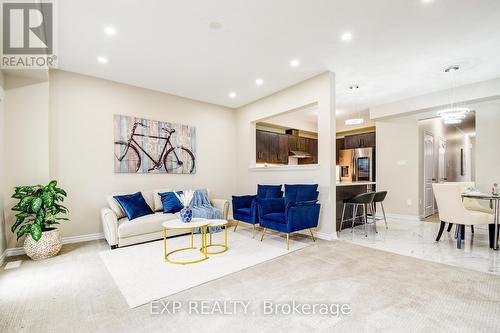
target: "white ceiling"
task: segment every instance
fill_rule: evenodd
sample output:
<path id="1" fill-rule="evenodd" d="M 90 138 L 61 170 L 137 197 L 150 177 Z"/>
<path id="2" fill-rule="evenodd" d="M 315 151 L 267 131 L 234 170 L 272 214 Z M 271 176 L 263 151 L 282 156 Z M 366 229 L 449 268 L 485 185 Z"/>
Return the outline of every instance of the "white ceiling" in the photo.
<path id="1" fill-rule="evenodd" d="M 426 5 L 420 0 L 202 0 L 164 1 L 143 0 L 66 0 L 58 2 L 59 65 L 61 69 L 94 76 L 232 107 L 238 107 L 328 70 L 337 73 L 337 105 L 339 109 L 361 108 L 448 88 L 450 79 L 442 71 L 449 64 L 460 64 L 463 68 L 458 72 L 457 84 L 465 84 L 500 77 L 500 0 L 436 0 Z M 112 38 L 103 33 L 104 25 L 116 26 L 117 35 Z M 353 39 L 348 43 L 340 41 L 340 34 L 352 31 Z M 97 63 L 96 56 L 105 55 L 110 61 L 105 65 Z M 362 87 L 353 95 L 348 86 L 355 82 Z M 299 58 L 302 65 L 291 69 L 289 60 Z M 254 82 L 258 76 L 265 81 L 259 88 Z M 211 22 L 221 23 L 219 29 L 210 28 Z M 231 90 L 238 94 L 234 100 L 227 96 Z"/>

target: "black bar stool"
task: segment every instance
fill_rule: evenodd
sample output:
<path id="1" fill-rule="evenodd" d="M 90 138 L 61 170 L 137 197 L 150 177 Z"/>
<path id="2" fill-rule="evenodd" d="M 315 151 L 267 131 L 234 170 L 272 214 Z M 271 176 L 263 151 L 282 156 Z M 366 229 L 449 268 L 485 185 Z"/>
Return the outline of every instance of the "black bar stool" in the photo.
<path id="1" fill-rule="evenodd" d="M 351 198 L 345 199 L 343 202 L 343 208 L 341 221 L 340 230 L 342 230 L 342 226 L 344 221 L 345 210 L 348 205 L 353 205 L 353 215 L 352 219 L 347 219 L 347 220 L 352 220 L 352 224 L 351 229 L 353 229 L 355 220 L 358 216 L 357 215 L 358 206 L 363 206 L 364 228 L 365 233 L 365 237 L 367 237 L 367 231 L 366 227 L 367 221 L 367 208 L 369 205 L 372 209 L 373 200 L 377 192 L 369 192 L 365 193 L 359 194 Z"/>
<path id="2" fill-rule="evenodd" d="M 375 214 L 376 208 L 376 203 L 380 203 L 382 209 L 383 217 L 385 224 L 387 230 L 388 228 L 383 202 L 387 194 L 387 191 L 379 191 L 381 192 L 376 192 L 373 200 L 371 208 L 372 212 L 372 215 L 374 223 L 376 223 L 377 218 L 376 218 Z M 383 218 L 378 218 L 378 219 L 382 219 Z"/>

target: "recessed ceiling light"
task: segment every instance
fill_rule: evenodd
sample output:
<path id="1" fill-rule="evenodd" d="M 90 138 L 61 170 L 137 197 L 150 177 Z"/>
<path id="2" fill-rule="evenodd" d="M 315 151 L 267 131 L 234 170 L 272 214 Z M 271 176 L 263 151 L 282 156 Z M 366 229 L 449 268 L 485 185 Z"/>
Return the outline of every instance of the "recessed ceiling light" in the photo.
<path id="1" fill-rule="evenodd" d="M 263 85 L 264 81 L 260 78 L 258 78 L 255 80 L 255 84 L 259 86 Z"/>
<path id="2" fill-rule="evenodd" d="M 237 97 L 237 96 L 236 92 L 232 91 L 228 94 L 229 97 L 233 99 Z"/>
<path id="3" fill-rule="evenodd" d="M 345 120 L 345 124 L 348 125 L 357 125 L 362 124 L 364 123 L 364 119 L 362 118 L 351 118 L 353 119 L 349 119 Z"/>
<path id="4" fill-rule="evenodd" d="M 298 67 L 300 65 L 300 61 L 297 59 L 292 59 L 290 62 L 290 66 L 293 67 Z"/>
<path id="5" fill-rule="evenodd" d="M 420 1 L 424 4 L 429 4 L 434 2 L 434 0 L 422 0 Z"/>
<path id="6" fill-rule="evenodd" d="M 108 63 L 108 59 L 106 57 L 102 56 L 98 56 L 97 59 L 98 62 L 102 64 L 104 64 Z"/>
<path id="7" fill-rule="evenodd" d="M 107 34 L 109 36 L 115 36 L 117 32 L 115 27 L 110 26 L 106 26 L 104 29 L 105 34 Z"/>
<path id="8" fill-rule="evenodd" d="M 352 40 L 353 34 L 349 32 L 346 32 L 341 35 L 341 40 L 344 41 L 348 41 Z"/>

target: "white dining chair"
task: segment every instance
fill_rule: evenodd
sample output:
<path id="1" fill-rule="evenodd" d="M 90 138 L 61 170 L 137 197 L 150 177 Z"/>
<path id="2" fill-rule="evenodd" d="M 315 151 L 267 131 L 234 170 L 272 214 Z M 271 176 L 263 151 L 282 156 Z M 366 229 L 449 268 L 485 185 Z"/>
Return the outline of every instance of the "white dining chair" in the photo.
<path id="1" fill-rule="evenodd" d="M 439 219 L 441 223 L 436 241 L 439 241 L 445 227 L 446 223 L 452 223 L 457 225 L 457 232 L 456 236 L 457 242 L 457 248 L 461 248 L 461 243 L 465 235 L 465 225 L 479 225 L 494 224 L 493 215 L 488 213 L 466 209 L 461 196 L 462 193 L 460 184 L 454 183 L 443 183 L 441 184 L 433 184 L 433 189 L 438 208 Z"/>

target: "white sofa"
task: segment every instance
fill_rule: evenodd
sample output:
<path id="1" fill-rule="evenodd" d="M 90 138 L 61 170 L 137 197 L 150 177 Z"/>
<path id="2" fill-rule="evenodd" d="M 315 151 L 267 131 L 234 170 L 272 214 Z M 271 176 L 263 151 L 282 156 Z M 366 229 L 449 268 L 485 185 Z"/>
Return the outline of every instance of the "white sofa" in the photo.
<path id="1" fill-rule="evenodd" d="M 112 196 L 126 194 L 128 193 L 117 193 L 106 196 L 108 207 L 101 209 L 101 218 L 105 238 L 112 249 L 120 247 L 160 239 L 163 237 L 162 223 L 169 220 L 179 218 L 179 213 L 173 214 L 164 214 L 162 202 L 158 193 L 173 191 L 172 189 L 160 189 L 156 190 L 149 190 L 141 191 L 144 198 L 147 203 L 155 213 L 129 221 L 121 207 Z M 227 219 L 229 204 L 228 200 L 210 198 L 212 205 L 222 211 L 222 218 Z M 180 231 L 169 231 L 169 236 L 173 236 L 181 234 L 186 232 Z"/>

